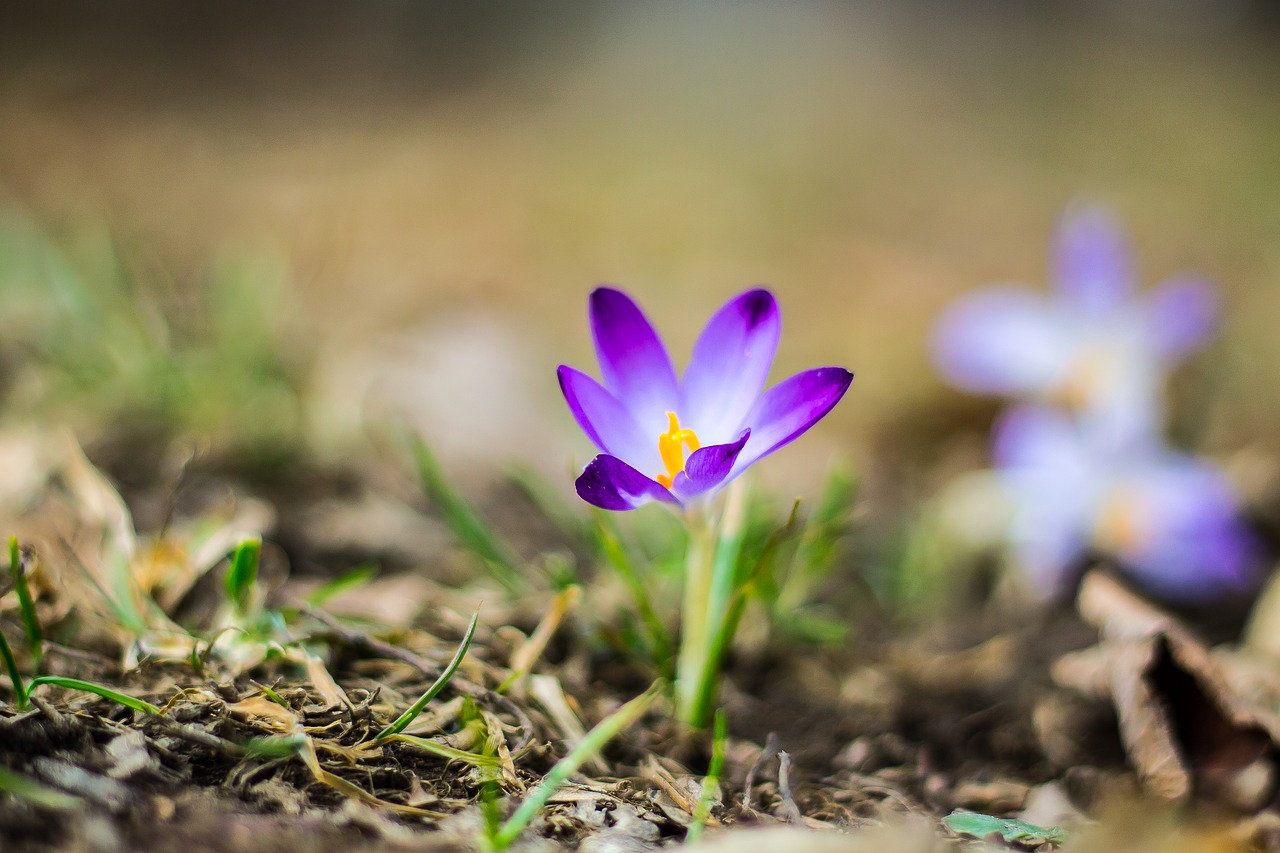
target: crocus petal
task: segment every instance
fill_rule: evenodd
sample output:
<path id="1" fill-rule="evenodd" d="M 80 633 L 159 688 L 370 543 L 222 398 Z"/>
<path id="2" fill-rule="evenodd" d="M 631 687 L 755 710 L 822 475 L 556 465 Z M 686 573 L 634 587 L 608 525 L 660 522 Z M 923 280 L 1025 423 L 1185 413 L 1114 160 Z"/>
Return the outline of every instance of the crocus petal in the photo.
<path id="1" fill-rule="evenodd" d="M 1105 315 L 1126 301 L 1134 289 L 1135 277 L 1131 250 L 1124 233 L 1109 213 L 1097 207 L 1083 207 L 1066 211 L 1058 224 L 1054 239 L 1053 254 L 1053 276 L 1056 287 L 1076 307 L 1089 315 Z"/>
<path id="2" fill-rule="evenodd" d="M 746 446 L 736 460 L 730 477 L 735 476 L 751 464 L 793 440 L 806 431 L 831 410 L 846 392 L 853 378 L 852 372 L 838 367 L 824 367 L 810 370 L 793 376 L 765 392 L 744 419 L 751 432 Z"/>
<path id="3" fill-rule="evenodd" d="M 641 473 L 616 457 L 601 454 L 587 465 L 575 484 L 578 495 L 587 502 L 602 509 L 618 511 L 631 510 L 653 500 L 676 504 L 678 502 L 674 495 L 660 484 Z"/>
<path id="4" fill-rule="evenodd" d="M 1129 505 L 1120 500 L 1114 509 L 1131 514 L 1123 522 L 1131 526 L 1129 541 L 1120 542 L 1114 551 L 1142 586 L 1169 600 L 1203 600 L 1246 591 L 1257 582 L 1257 544 L 1241 519 L 1238 499 L 1224 476 L 1212 464 L 1170 453 L 1161 463 L 1143 470 L 1133 479 L 1117 486 L 1117 492 Z M 1107 527 L 1105 518 L 1099 524 L 1100 529 Z"/>
<path id="5" fill-rule="evenodd" d="M 1016 285 L 998 285 L 980 290 L 960 298 L 944 315 L 938 326 L 934 341 L 934 358 L 940 372 L 953 384 L 963 389 L 979 393 L 1016 394 L 1039 393 L 1049 388 L 1059 377 L 1070 358 L 1074 342 L 1070 330 L 1059 313 L 1040 295 Z"/>
<path id="6" fill-rule="evenodd" d="M 1018 560 L 1034 587 L 1045 595 L 1059 593 L 1067 579 L 1065 572 L 1088 544 L 1101 486 L 1078 426 L 1058 411 L 1038 406 L 1020 406 L 1003 415 L 994 428 L 993 453 L 1000 478 L 1017 508 L 1008 534 Z"/>
<path id="7" fill-rule="evenodd" d="M 701 494 L 718 487 L 725 482 L 750 437 L 751 431 L 745 429 L 734 442 L 703 447 L 691 454 L 685 462 L 684 470 L 674 478 L 672 490 L 681 501 L 687 501 Z"/>
<path id="8" fill-rule="evenodd" d="M 745 416 L 763 390 L 778 344 L 781 326 L 780 313 L 773 295 L 762 288 L 744 293 L 727 303 L 710 319 L 696 343 L 682 384 L 680 415 L 704 442 L 726 441 L 738 432 Z"/>
<path id="9" fill-rule="evenodd" d="M 1011 524 L 1009 536 L 1016 561 L 1034 591 L 1044 597 L 1058 596 L 1067 592 L 1069 585 L 1075 578 L 1069 571 L 1088 546 L 1087 518 L 1067 503 L 1029 501 L 1015 492 L 1012 497 L 1020 502 Z"/>
<path id="10" fill-rule="evenodd" d="M 626 294 L 614 289 L 602 287 L 592 292 L 589 302 L 590 320 L 597 354 L 606 387 L 631 410 L 641 430 L 652 431 L 654 438 L 666 427 L 665 412 L 677 410 L 678 391 L 675 373 L 665 348 L 652 326 L 636 304 Z"/>
<path id="11" fill-rule="evenodd" d="M 1172 361 L 1204 344 L 1215 333 L 1218 317 L 1218 306 L 1213 286 L 1205 280 L 1190 276 L 1179 276 L 1167 280 L 1152 290 L 1146 298 L 1146 323 L 1148 335 L 1156 354 L 1166 361 Z"/>
<path id="12" fill-rule="evenodd" d="M 645 470 L 662 470 L 662 463 L 657 451 L 656 438 L 652 440 L 643 434 L 628 408 L 590 376 L 569 366 L 561 365 L 558 369 L 558 377 L 562 391 L 573 415 L 588 437 L 605 453 L 627 460 L 630 464 Z"/>
<path id="13" fill-rule="evenodd" d="M 1021 405 L 1008 410 L 999 418 L 993 428 L 993 457 L 996 467 L 1003 470 L 1051 470 L 1054 476 L 1070 474 L 1069 479 L 1075 482 L 1088 466 L 1087 450 L 1082 446 L 1082 437 L 1077 423 L 1060 411 L 1043 406 Z"/>

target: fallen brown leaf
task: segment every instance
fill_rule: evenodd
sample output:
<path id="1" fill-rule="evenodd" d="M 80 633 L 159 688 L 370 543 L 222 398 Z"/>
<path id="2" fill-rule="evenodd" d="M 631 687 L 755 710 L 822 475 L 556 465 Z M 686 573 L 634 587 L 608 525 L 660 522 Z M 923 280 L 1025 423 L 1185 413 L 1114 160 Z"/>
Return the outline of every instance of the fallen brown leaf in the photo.
<path id="1" fill-rule="evenodd" d="M 1273 715 L 1241 695 L 1231 684 L 1231 669 L 1173 617 L 1164 613 L 1102 574 L 1092 572 L 1083 582 L 1078 602 L 1081 614 L 1100 631 L 1101 642 L 1094 647 L 1062 657 L 1052 673 L 1058 684 L 1107 700 L 1113 705 L 1126 755 L 1147 791 L 1159 798 L 1175 802 L 1195 798 L 1252 814 L 1274 801 L 1280 762 L 1280 729 Z"/>

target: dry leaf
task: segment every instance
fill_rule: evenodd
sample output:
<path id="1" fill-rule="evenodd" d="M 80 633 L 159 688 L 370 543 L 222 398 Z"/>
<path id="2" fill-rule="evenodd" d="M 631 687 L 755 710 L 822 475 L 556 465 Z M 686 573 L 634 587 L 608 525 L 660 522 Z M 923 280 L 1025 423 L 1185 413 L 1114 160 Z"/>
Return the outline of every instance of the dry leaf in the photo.
<path id="1" fill-rule="evenodd" d="M 1109 700 L 1114 707 L 1125 752 L 1147 791 L 1165 800 L 1180 801 L 1194 797 L 1250 813 L 1274 801 L 1280 753 L 1280 729 L 1274 716 L 1246 699 L 1231 687 L 1228 670 L 1187 628 L 1105 576 L 1094 572 L 1083 581 L 1078 604 L 1082 615 L 1099 629 L 1103 640 L 1098 646 L 1063 657 L 1052 672 L 1059 684 Z"/>

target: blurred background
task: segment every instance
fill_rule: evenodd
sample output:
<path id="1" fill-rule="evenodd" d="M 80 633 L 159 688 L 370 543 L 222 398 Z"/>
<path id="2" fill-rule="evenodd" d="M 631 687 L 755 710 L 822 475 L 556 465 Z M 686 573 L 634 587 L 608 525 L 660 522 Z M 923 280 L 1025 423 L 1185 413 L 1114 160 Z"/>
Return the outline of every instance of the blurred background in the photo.
<path id="1" fill-rule="evenodd" d="M 999 404 L 946 389 L 929 366 L 928 333 L 943 306 L 966 290 L 1001 279 L 1044 285 L 1050 227 L 1065 203 L 1082 196 L 1111 206 L 1132 232 L 1145 285 L 1188 268 L 1220 281 L 1227 307 L 1221 341 L 1179 373 L 1172 426 L 1185 442 L 1228 462 L 1239 479 L 1274 484 L 1280 443 L 1280 98 L 1280 17 L 1269 2 L 1186 0 L 1019 2 L 538 3 L 284 2 L 280 3 L 8 3 L 0 30 L 0 268 L 4 417 L 11 425 L 67 423 L 89 447 L 149 448 L 179 434 L 254 466 L 304 453 L 349 463 L 366 457 L 370 420 L 405 421 L 423 432 L 455 478 L 480 484 L 513 463 L 534 468 L 571 496 L 571 476 L 592 452 L 565 409 L 553 376 L 562 361 L 593 371 L 585 296 L 600 281 L 624 286 L 646 307 L 681 363 L 709 312 L 744 287 L 764 283 L 779 295 L 785 324 L 774 380 L 819 363 L 847 365 L 858 375 L 849 397 L 813 435 L 761 467 L 764 478 L 796 493 L 815 493 L 831 458 L 852 460 L 876 513 L 907 507 L 958 471 L 984 464 L 987 428 Z"/>

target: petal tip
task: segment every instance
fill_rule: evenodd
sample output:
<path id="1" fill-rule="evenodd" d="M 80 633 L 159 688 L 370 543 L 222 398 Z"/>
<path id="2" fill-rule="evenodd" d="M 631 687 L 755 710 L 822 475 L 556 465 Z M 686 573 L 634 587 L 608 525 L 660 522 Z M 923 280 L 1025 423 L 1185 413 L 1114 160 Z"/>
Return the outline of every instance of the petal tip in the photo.
<path id="1" fill-rule="evenodd" d="M 748 330 L 752 330 L 771 319 L 779 314 L 777 302 L 774 296 L 769 290 L 762 288 L 756 288 L 743 293 L 738 299 L 738 304 Z"/>
<path id="2" fill-rule="evenodd" d="M 584 469 L 575 482 L 575 489 L 580 498 L 592 505 L 609 511 L 625 511 L 633 509 L 653 500 L 679 504 L 678 499 L 667 489 L 617 458 L 607 454 L 599 454 Z"/>

